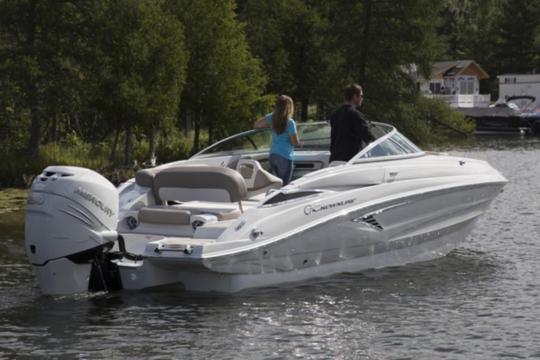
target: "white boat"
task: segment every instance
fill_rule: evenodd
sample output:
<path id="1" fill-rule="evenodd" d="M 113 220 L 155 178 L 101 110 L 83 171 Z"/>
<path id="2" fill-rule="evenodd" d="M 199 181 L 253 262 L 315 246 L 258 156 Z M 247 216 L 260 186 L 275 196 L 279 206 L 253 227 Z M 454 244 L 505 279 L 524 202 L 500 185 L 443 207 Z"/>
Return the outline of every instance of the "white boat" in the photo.
<path id="1" fill-rule="evenodd" d="M 328 164 L 329 127 L 326 122 L 298 124 L 301 146 L 295 150 L 294 181 L 282 188 L 280 180 L 267 172 L 270 130 L 252 130 L 225 139 L 207 148 L 189 159 L 139 171 L 134 178 L 116 188 L 102 176 L 88 169 L 66 166 L 49 166 L 33 181 L 26 212 L 26 244 L 28 256 L 44 294 L 65 294 L 116 289 L 138 290 L 163 285 L 177 284 L 189 291 L 237 292 L 244 289 L 298 281 L 340 273 L 400 265 L 444 256 L 464 240 L 474 223 L 508 181 L 485 161 L 424 152 L 389 125 L 374 122 L 371 127 L 377 138 L 348 162 Z"/>

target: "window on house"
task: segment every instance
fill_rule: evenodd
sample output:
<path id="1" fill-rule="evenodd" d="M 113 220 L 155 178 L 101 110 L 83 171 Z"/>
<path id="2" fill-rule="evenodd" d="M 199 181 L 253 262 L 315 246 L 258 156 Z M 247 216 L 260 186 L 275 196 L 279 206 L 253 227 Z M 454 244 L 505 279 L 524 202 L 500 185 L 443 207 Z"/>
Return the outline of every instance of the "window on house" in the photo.
<path id="1" fill-rule="evenodd" d="M 441 84 L 438 82 L 431 82 L 430 85 L 430 90 L 432 94 L 439 94 L 441 91 Z"/>
<path id="2" fill-rule="evenodd" d="M 459 79 L 458 77 L 459 89 L 459 93 L 462 94 L 474 94 L 474 85 L 475 81 L 474 77 L 460 77 Z"/>

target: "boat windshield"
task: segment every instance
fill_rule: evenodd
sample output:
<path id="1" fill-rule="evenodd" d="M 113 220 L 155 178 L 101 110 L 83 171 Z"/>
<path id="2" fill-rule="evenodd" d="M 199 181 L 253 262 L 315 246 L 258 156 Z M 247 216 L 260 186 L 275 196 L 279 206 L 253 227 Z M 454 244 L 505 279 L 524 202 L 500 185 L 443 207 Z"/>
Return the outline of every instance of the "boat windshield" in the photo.
<path id="1" fill-rule="evenodd" d="M 271 129 L 268 128 L 264 129 L 257 129 L 251 130 L 229 137 L 210 146 L 195 155 L 203 157 L 209 156 L 238 155 L 243 155 L 255 153 L 268 152 L 271 144 Z M 310 122 L 306 123 L 297 123 L 297 128 L 300 144 L 295 147 L 296 151 L 329 151 L 330 145 L 330 126 L 328 122 Z M 394 129 L 391 125 L 373 122 L 370 125 L 371 131 L 377 139 L 376 142 L 391 133 Z M 405 139 L 404 142 L 410 142 Z"/>
<path id="2" fill-rule="evenodd" d="M 252 130 L 239 134 L 230 137 L 220 141 L 208 147 L 195 155 L 196 156 L 208 156 L 217 155 L 215 156 L 228 155 L 245 154 L 268 151 L 271 140 L 271 133 L 265 129 L 259 130 Z"/>
<path id="3" fill-rule="evenodd" d="M 535 100 L 537 101 L 532 101 L 524 107 L 522 109 L 523 113 L 536 113 L 540 112 L 540 100 Z"/>
<path id="4" fill-rule="evenodd" d="M 199 152 L 196 156 L 231 155 L 257 153 L 265 151 L 268 152 L 271 144 L 271 129 L 266 128 L 264 129 L 256 129 L 244 132 L 230 137 L 220 141 Z M 310 123 L 303 123 L 297 124 L 297 129 L 298 135 L 301 141 L 300 145 L 295 148 L 298 150 L 317 150 L 328 151 L 330 143 L 330 125 L 326 122 L 314 122 Z"/>
<path id="5" fill-rule="evenodd" d="M 351 160 L 351 163 L 354 163 L 367 161 L 382 160 L 387 157 L 407 157 L 411 155 L 422 155 L 425 153 L 404 136 L 395 130 L 392 131 L 392 132 L 385 136 L 378 139 L 370 144 Z"/>

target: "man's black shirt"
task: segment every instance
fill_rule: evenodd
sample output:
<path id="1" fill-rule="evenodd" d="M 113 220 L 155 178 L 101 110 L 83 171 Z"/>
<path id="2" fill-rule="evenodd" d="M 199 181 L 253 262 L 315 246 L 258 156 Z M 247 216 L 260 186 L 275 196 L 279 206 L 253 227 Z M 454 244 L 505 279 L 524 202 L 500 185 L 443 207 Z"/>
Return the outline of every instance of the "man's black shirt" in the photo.
<path id="1" fill-rule="evenodd" d="M 374 137 L 370 131 L 363 114 L 357 110 L 354 106 L 348 104 L 344 104 L 333 113 L 330 119 L 331 131 L 330 162 L 335 160 L 344 161 L 348 161 L 358 153 L 365 145 L 374 140 Z"/>

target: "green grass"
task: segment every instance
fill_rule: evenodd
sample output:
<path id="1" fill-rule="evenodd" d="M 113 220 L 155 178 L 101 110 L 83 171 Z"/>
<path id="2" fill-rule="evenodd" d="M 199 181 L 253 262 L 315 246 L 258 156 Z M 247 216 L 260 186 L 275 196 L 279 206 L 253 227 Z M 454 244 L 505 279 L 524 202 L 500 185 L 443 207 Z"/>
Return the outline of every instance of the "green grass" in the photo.
<path id="1" fill-rule="evenodd" d="M 24 189 L 12 188 L 8 188 L 6 189 L 0 190 L 0 214 L 4 214 L 4 213 L 22 210 L 25 206 L 28 193 L 28 190 Z"/>
<path id="2" fill-rule="evenodd" d="M 30 156 L 19 150 L 0 149 L 0 156 L 3 160 L 0 164 L 0 189 L 10 187 L 29 187 L 33 178 L 49 165 L 64 165 L 84 167 L 97 171 L 116 184 L 133 177 L 136 170 L 140 169 L 148 158 L 148 140 L 144 137 L 134 138 L 133 149 L 133 156 L 134 162 L 128 165 L 124 165 L 123 150 L 123 137 L 119 139 L 116 161 L 112 164 L 109 160 L 112 145 L 110 141 L 92 144 L 83 141 L 75 135 L 70 135 L 58 143 L 42 144 L 36 156 Z M 167 134 L 157 138 L 156 152 L 158 164 L 188 158 L 193 145 L 193 134 L 189 132 L 187 137 L 178 131 L 169 131 Z M 205 145 L 207 141 L 207 133 L 201 133 L 201 145 Z"/>

